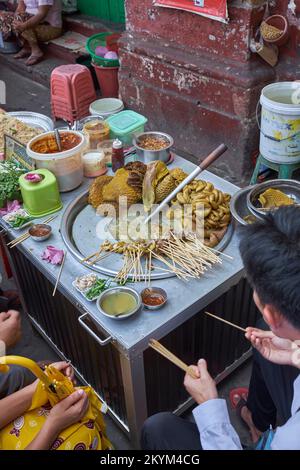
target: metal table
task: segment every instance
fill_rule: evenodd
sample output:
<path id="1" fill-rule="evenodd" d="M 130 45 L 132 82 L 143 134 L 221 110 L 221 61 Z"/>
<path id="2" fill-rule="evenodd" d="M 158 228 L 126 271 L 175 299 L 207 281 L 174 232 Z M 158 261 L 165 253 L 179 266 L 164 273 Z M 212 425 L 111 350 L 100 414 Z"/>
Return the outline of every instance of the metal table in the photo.
<path id="1" fill-rule="evenodd" d="M 36 243 L 30 239 L 9 252 L 15 277 L 21 291 L 24 309 L 35 326 L 62 358 L 71 360 L 79 377 L 94 387 L 102 400 L 107 403 L 110 414 L 137 445 L 141 427 L 146 417 L 158 411 L 171 410 L 181 414 L 191 403 L 182 387 L 183 373 L 147 347 L 149 339 L 155 338 L 160 340 L 187 363 L 194 363 L 200 356 L 208 359 L 210 369 L 218 381 L 222 379 L 250 356 L 249 346 L 241 333 L 204 316 L 201 311 L 206 308 L 244 326 L 255 323 L 257 312 L 253 303 L 251 290 L 244 278 L 243 266 L 238 251 L 238 240 L 236 232 L 224 253 L 233 256 L 232 260 L 224 258 L 223 265 L 215 267 L 200 280 L 193 280 L 186 283 L 174 278 L 156 281 L 168 294 L 168 302 L 162 310 L 154 311 L 142 310 L 138 315 L 123 321 L 110 320 L 99 313 L 95 303 L 88 302 L 71 286 L 75 276 L 86 274 L 88 269 L 79 264 L 71 255 L 67 256 L 57 294 L 53 299 L 52 292 L 59 269 L 41 260 L 41 254 L 48 244 L 65 249 L 59 230 L 62 211 L 51 224 L 53 228 L 52 238 L 45 243 Z M 237 191 L 237 187 L 209 172 L 204 172 L 202 178 L 212 182 L 218 189 L 233 194 Z M 90 181 L 86 180 L 79 189 L 62 195 L 64 207 L 89 185 Z M 177 156 L 172 167 L 179 166 L 190 173 L 196 166 Z M 3 237 L 7 240 L 20 234 L 8 229 Z M 140 292 L 145 284 L 139 282 L 135 287 Z"/>

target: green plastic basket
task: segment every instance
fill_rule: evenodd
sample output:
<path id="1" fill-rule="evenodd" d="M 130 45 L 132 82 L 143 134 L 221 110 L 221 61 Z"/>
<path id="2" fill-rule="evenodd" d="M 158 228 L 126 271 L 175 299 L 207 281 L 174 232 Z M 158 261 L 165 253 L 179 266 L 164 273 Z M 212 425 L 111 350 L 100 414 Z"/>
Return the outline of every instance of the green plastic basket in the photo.
<path id="1" fill-rule="evenodd" d="M 95 54 L 95 51 L 98 46 L 102 46 L 107 47 L 107 39 L 108 37 L 116 34 L 111 32 L 101 33 L 91 36 L 88 40 L 86 46 L 86 48 L 89 53 L 92 57 L 94 64 L 105 67 L 118 67 L 120 64 L 118 59 L 107 59 L 100 57 Z"/>

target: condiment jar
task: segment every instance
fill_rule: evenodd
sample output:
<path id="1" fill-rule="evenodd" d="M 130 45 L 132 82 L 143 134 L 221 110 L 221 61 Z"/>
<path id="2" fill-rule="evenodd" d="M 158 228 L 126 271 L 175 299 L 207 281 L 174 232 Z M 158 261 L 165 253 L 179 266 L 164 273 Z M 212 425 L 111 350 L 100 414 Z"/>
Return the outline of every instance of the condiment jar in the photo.
<path id="1" fill-rule="evenodd" d="M 115 139 L 113 143 L 112 152 L 112 171 L 115 172 L 119 169 L 125 166 L 125 160 L 123 144 L 119 139 Z"/>
<path id="2" fill-rule="evenodd" d="M 99 143 L 109 138 L 110 130 L 109 126 L 105 120 L 98 118 L 94 118 L 84 124 L 83 129 L 84 134 L 88 137 L 89 143 L 89 148 L 96 150 Z"/>
<path id="3" fill-rule="evenodd" d="M 84 177 L 97 177 L 106 173 L 107 171 L 105 160 L 105 155 L 103 151 L 99 150 L 89 150 L 84 152 L 82 157 L 84 169 Z"/>

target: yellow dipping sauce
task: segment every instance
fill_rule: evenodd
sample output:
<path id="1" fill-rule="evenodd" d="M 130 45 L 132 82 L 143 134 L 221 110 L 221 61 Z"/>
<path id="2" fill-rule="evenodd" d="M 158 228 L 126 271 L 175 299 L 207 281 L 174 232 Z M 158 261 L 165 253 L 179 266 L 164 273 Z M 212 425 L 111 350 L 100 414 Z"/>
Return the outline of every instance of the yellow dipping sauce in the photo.
<path id="1" fill-rule="evenodd" d="M 107 314 L 113 316 L 119 316 L 127 314 L 134 310 L 137 306 L 137 302 L 134 296 L 128 293 L 124 292 L 117 292 L 106 295 L 101 302 L 101 309 Z"/>

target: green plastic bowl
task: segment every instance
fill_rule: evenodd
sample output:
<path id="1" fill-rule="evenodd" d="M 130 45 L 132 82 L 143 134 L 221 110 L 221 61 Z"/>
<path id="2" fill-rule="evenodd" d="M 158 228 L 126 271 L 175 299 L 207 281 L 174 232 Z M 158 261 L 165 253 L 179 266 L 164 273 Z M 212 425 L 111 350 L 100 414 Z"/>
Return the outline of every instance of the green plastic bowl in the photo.
<path id="1" fill-rule="evenodd" d="M 107 45 L 106 38 L 115 34 L 116 33 L 107 32 L 109 33 L 101 33 L 91 36 L 88 40 L 86 46 L 86 48 L 89 53 L 92 57 L 94 63 L 99 66 L 108 67 L 118 67 L 120 64 L 118 59 L 107 59 L 100 57 L 96 55 L 95 51 L 98 46 L 102 46 L 107 47 Z"/>

